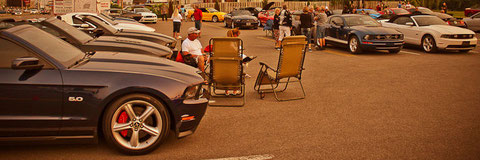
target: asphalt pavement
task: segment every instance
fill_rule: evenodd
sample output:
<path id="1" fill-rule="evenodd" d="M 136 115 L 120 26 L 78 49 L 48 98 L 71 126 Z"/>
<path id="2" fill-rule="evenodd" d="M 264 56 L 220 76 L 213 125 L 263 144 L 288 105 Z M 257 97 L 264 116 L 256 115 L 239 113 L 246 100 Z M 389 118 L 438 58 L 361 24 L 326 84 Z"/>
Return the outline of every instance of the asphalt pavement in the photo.
<path id="1" fill-rule="evenodd" d="M 245 54 L 258 57 L 249 64 L 245 71 L 252 77 L 246 79 L 246 104 L 242 107 L 209 107 L 195 134 L 182 139 L 176 139 L 171 134 L 165 143 L 152 153 L 136 157 L 123 155 L 110 148 L 102 139 L 99 144 L 21 145 L 0 147 L 1 159 L 186 159 L 375 159 L 480 159 L 480 48 L 467 53 L 446 52 L 427 54 L 414 47 L 409 47 L 396 54 L 385 52 L 368 52 L 354 55 L 347 52 L 346 48 L 332 47 L 322 51 L 307 52 L 302 80 L 307 97 L 302 100 L 277 102 L 272 94 L 267 94 L 264 100 L 252 89 L 260 67 L 259 62 L 264 62 L 272 66 L 277 66 L 279 51 L 275 50 L 273 39 L 266 37 L 261 28 L 256 30 L 241 30 L 240 38 L 244 41 Z M 205 47 L 211 37 L 225 37 L 227 29 L 223 27 L 223 23 L 204 22 L 200 41 Z M 172 35 L 173 23 L 170 21 L 147 25 L 157 28 L 157 32 Z M 283 96 L 292 96 L 299 95 L 300 89 L 298 85 L 291 85 Z M 181 27 L 182 37 L 187 38 L 186 29 L 195 25 L 191 22 L 184 22 Z"/>

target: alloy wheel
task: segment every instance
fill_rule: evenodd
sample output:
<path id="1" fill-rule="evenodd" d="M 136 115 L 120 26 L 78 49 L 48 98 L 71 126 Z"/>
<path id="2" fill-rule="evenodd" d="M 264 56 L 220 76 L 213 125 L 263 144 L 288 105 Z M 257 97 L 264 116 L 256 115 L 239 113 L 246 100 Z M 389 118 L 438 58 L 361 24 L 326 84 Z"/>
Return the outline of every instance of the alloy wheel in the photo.
<path id="1" fill-rule="evenodd" d="M 144 149 L 152 145 L 159 139 L 164 123 L 162 120 L 160 113 L 152 104 L 146 101 L 142 100 L 132 100 L 124 103 L 115 111 L 111 120 L 111 128 L 112 134 L 115 140 L 121 145 L 126 148 L 130 150 L 139 150 Z M 120 118 L 126 118 L 123 123 L 120 122 Z"/>
<path id="2" fill-rule="evenodd" d="M 357 51 L 358 47 L 358 42 L 356 38 L 354 37 L 353 36 L 350 40 L 349 47 L 350 47 L 350 51 L 353 53 L 355 53 Z"/>
<path id="3" fill-rule="evenodd" d="M 433 41 L 430 36 L 426 36 L 428 37 L 425 37 L 423 41 L 423 46 L 422 44 L 424 51 L 428 52 L 432 51 L 433 46 L 433 44 L 434 46 Z"/>
<path id="4" fill-rule="evenodd" d="M 212 19 L 213 22 L 218 22 L 218 17 L 217 16 L 213 16 Z"/>

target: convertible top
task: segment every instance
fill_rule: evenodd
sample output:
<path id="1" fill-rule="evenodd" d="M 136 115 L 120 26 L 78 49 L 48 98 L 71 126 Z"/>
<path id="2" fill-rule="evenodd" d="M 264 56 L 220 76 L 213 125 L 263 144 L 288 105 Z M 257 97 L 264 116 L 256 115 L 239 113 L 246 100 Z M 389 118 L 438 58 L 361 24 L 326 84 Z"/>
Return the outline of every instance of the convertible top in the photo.
<path id="1" fill-rule="evenodd" d="M 433 15 L 425 14 L 405 14 L 401 15 L 397 15 L 393 17 L 387 22 L 392 23 L 393 23 L 393 20 L 394 22 L 397 18 L 402 17 L 408 17 L 420 15 L 430 16 L 434 16 Z"/>

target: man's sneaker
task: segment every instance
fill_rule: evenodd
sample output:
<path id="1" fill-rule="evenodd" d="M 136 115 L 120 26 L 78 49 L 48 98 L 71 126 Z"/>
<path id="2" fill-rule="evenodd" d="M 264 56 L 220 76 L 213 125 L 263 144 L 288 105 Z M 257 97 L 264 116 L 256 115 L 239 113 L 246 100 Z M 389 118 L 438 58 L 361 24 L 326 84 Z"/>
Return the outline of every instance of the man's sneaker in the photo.
<path id="1" fill-rule="evenodd" d="M 310 48 L 307 50 L 310 52 L 312 52 L 312 49 Z"/>

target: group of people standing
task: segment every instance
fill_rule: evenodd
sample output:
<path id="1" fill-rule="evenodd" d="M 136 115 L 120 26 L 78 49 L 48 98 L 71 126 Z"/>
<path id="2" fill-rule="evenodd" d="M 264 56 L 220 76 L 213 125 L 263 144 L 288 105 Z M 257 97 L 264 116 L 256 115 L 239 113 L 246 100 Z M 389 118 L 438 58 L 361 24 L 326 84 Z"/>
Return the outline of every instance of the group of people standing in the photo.
<path id="1" fill-rule="evenodd" d="M 309 52 L 313 51 L 312 50 L 312 37 L 314 37 L 315 41 L 320 49 L 324 49 L 325 45 L 325 27 L 327 20 L 327 9 L 323 6 L 319 7 L 316 7 L 314 12 L 313 7 L 304 7 L 303 12 L 300 16 L 300 25 L 301 33 L 307 37 L 308 47 Z M 290 36 L 293 28 L 292 21 L 292 15 L 288 10 L 286 5 L 282 5 L 282 9 L 278 8 L 275 9 L 275 13 L 273 22 L 273 27 L 274 35 L 276 40 L 275 47 L 276 49 L 280 49 L 281 43 L 284 37 Z M 312 35 L 313 30 L 315 30 L 316 35 Z"/>

